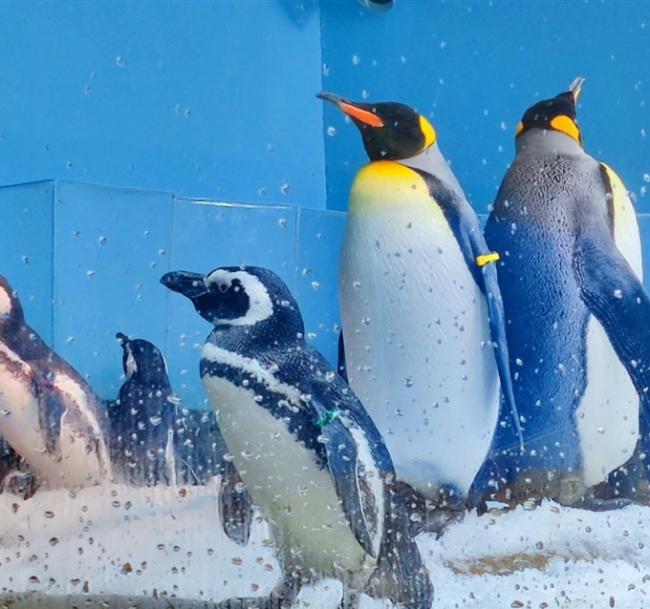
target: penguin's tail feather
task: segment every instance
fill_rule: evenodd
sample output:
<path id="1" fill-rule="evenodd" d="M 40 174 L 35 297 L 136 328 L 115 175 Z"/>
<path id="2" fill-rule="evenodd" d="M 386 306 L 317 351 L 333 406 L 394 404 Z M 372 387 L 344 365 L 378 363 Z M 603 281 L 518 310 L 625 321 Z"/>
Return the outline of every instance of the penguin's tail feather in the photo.
<path id="1" fill-rule="evenodd" d="M 374 598 L 389 598 L 394 604 L 411 609 L 431 609 L 434 593 L 433 586 L 417 545 L 411 532 L 412 525 L 410 519 L 411 509 L 404 500 L 404 496 L 395 485 L 386 485 L 387 514 L 385 521 L 385 529 L 376 568 L 365 591 Z"/>

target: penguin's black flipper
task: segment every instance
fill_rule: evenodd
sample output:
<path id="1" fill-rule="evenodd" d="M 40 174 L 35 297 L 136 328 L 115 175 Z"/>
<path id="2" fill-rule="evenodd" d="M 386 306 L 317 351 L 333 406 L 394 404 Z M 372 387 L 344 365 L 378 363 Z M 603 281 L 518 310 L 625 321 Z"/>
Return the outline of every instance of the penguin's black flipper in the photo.
<path id="1" fill-rule="evenodd" d="M 49 454 L 53 455 L 60 456 L 60 444 L 61 422 L 62 417 L 65 412 L 65 406 L 53 388 L 47 385 L 48 381 L 40 381 L 34 378 L 32 381 L 32 391 L 38 399 L 39 409 L 39 423 L 44 439 L 45 446 Z"/>
<path id="2" fill-rule="evenodd" d="M 377 598 L 389 597 L 394 604 L 412 609 L 430 609 L 433 603 L 434 589 L 413 535 L 405 534 L 411 527 L 411 507 L 404 501 L 405 497 L 403 491 L 398 484 L 386 485 L 385 499 L 390 517 L 384 536 L 377 566 L 371 578 L 366 591 L 371 596 Z"/>
<path id="3" fill-rule="evenodd" d="M 240 477 L 233 463 L 224 459 L 222 466 L 222 483 L 219 494 L 219 512 L 224 531 L 229 538 L 240 546 L 245 546 L 249 540 L 253 516 L 252 500 L 248 491 L 244 488 Z"/>
<path id="4" fill-rule="evenodd" d="M 641 414 L 642 422 L 650 413 L 650 300 L 640 281 L 616 246 L 604 227 L 600 230 L 593 229 L 577 238 L 574 256 L 574 268 L 582 299 L 590 311 L 602 325 L 619 359 L 626 369 L 637 391 L 643 406 Z"/>
<path id="5" fill-rule="evenodd" d="M 341 330 L 339 334 L 338 345 L 338 351 L 337 370 L 340 376 L 348 383 L 348 379 L 344 342 L 343 332 Z"/>
<path id="6" fill-rule="evenodd" d="M 378 549 L 372 541 L 378 532 L 379 520 L 383 515 L 378 512 L 371 486 L 372 482 L 365 476 L 372 464 L 363 462 L 355 442 L 354 432 L 349 429 L 355 425 L 336 411 L 326 411 L 317 425 L 322 428 L 322 433 L 327 451 L 327 458 L 329 470 L 347 519 L 358 541 L 367 553 L 376 558 Z M 381 485 L 382 481 L 376 478 L 375 482 Z"/>

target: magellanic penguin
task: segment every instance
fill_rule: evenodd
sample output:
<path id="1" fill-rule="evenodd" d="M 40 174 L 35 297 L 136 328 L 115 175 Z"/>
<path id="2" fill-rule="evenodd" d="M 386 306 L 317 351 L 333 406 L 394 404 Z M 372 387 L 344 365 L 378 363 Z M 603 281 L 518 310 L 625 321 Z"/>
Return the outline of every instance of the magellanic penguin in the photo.
<path id="1" fill-rule="evenodd" d="M 111 457 L 120 480 L 135 486 L 174 485 L 207 485 L 217 474 L 222 477 L 219 495 L 220 512 L 224 530 L 231 539 L 242 546 L 248 541 L 252 519 L 252 503 L 231 460 L 227 456 L 226 448 L 213 411 L 201 411 L 184 407 L 180 398 L 174 394 L 169 380 L 166 362 L 160 350 L 152 343 L 143 339 L 131 339 L 121 332 L 116 336 L 123 350 L 123 369 L 125 378 L 117 399 L 107 405 L 111 427 Z"/>
<path id="2" fill-rule="evenodd" d="M 119 332 L 116 336 L 123 350 L 123 368 L 125 380 L 120 389 L 117 400 L 110 405 L 108 411 L 111 424 L 111 450 L 113 462 L 122 464 L 120 479 L 134 485 L 176 484 L 176 474 L 174 442 L 175 403 L 169 398 L 173 396 L 167 373 L 165 360 L 155 345 L 142 339 L 131 339 Z"/>
<path id="3" fill-rule="evenodd" d="M 46 345 L 41 338 L 25 321 L 21 303 L 5 277 L 0 277 L 0 433 L 12 447 L 25 461 L 38 482 L 53 488 L 59 487 L 74 488 L 95 484 L 111 478 L 111 466 L 105 435 L 107 425 L 101 402 L 86 381 L 66 362 Z"/>
<path id="4" fill-rule="evenodd" d="M 494 434 L 502 391 L 511 423 L 517 429 L 518 419 L 513 398 L 501 298 L 494 263 L 500 256 L 487 247 L 476 216 L 438 146 L 436 132 L 427 119 L 402 103 L 358 103 L 325 92 L 318 96 L 335 104 L 359 128 L 370 163 L 358 171 L 350 194 L 348 216 L 340 263 L 339 293 L 347 373 L 350 384 L 383 433 L 399 478 L 427 499 L 461 505 L 488 452 Z"/>
<path id="5" fill-rule="evenodd" d="M 584 151 L 582 134 L 575 113 L 583 79 L 576 79 L 568 91 L 529 107 L 516 129 L 516 156 L 501 185 L 485 231 L 489 246 L 503 253 L 498 269 L 505 308 L 514 388 L 526 444 L 525 455 L 511 456 L 502 437 L 495 459 L 502 462 L 501 482 L 517 482 L 519 493 L 551 496 L 566 504 L 589 505 L 587 489 L 603 481 L 610 472 L 631 458 L 639 435 L 639 403 L 647 412 L 650 375 L 650 302 L 642 286 L 642 263 L 639 231 L 634 209 L 623 183 L 610 167 L 593 159 Z M 592 507 L 608 507 L 594 502 Z"/>
<path id="6" fill-rule="evenodd" d="M 165 286 L 189 298 L 200 315 L 215 326 L 202 349 L 200 370 L 205 390 L 217 413 L 222 434 L 255 504 L 266 514 L 272 528 L 285 578 L 267 600 L 290 606 L 302 583 L 331 576 L 343 581 L 345 591 L 342 606 L 355 607 L 361 591 L 413 609 L 429 609 L 432 601 L 432 586 L 417 547 L 409 533 L 408 513 L 390 491 L 395 471 L 382 437 L 353 392 L 319 352 L 305 342 L 303 321 L 297 303 L 282 280 L 270 270 L 254 267 L 223 267 L 204 275 L 180 271 L 168 273 L 160 279 Z M 248 606 L 252 599 L 236 599 L 236 606 Z"/>

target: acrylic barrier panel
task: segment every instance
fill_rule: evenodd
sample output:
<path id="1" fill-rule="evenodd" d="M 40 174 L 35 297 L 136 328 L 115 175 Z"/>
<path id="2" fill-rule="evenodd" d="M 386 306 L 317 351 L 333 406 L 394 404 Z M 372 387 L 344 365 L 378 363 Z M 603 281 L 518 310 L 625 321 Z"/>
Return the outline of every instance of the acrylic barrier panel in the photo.
<path id="1" fill-rule="evenodd" d="M 45 340 L 51 343 L 53 335 L 52 310 L 53 288 L 53 219 L 52 204 L 55 187 L 54 183 L 46 181 L 0 188 L 0 225 L 2 229 L 2 237 L 0 241 L 0 275 L 4 276 L 19 295 L 26 317 L 34 329 L 42 335 Z"/>
<path id="2" fill-rule="evenodd" d="M 301 209 L 190 200 L 163 193 L 123 190 L 71 183 L 46 183 L 0 190 L 11 246 L 2 251 L 20 296 L 34 295 L 25 306 L 28 320 L 40 325 L 53 293 L 40 293 L 39 282 L 54 287 L 54 346 L 87 377 L 103 397 L 114 397 L 122 378 L 120 348 L 113 335 L 117 330 L 155 342 L 167 357 L 172 386 L 188 407 L 207 409 L 198 370 L 200 348 L 211 328 L 186 299 L 159 284 L 160 275 L 171 269 L 205 272 L 222 265 L 263 265 L 275 271 L 287 283 L 301 305 L 308 337 L 333 363 L 336 354 L 338 256 L 345 223 L 345 214 Z M 220 481 L 216 478 L 188 486 L 93 486 L 77 491 L 38 489 L 27 499 L 6 489 L 0 496 L 0 598 L 22 607 L 75 605 L 83 599 L 118 607 L 145 595 L 153 606 L 191 607 L 193 600 L 216 602 L 235 595 L 256 596 L 265 595 L 282 576 L 270 530 L 259 511 L 252 520 L 249 543 L 240 546 L 221 526 Z M 618 561 L 617 578 L 598 588 L 598 593 L 615 598 L 615 606 L 643 606 L 646 585 L 642 572 L 628 566 L 631 557 L 643 564 L 645 547 L 650 547 L 642 508 L 634 507 L 615 515 L 572 510 L 545 503 L 535 510 L 523 509 L 480 516 L 474 512 L 448 529 L 442 542 L 433 535 L 420 535 L 417 540 L 436 589 L 435 607 L 452 607 L 461 601 L 469 607 L 500 606 L 550 606 L 559 588 L 572 599 L 583 597 L 585 579 L 564 577 L 566 561 L 604 569 L 606 561 Z M 303 599 L 319 609 L 339 606 L 340 584 L 331 581 L 304 593 Z M 639 221 L 644 247 L 650 256 L 650 217 L 641 215 Z M 58 596 L 56 603 L 38 604 L 34 594 Z M 363 597 L 362 609 L 387 606 Z M 613 543 L 612 531 L 621 532 Z"/>
<path id="3" fill-rule="evenodd" d="M 178 198 L 174 203 L 174 212 L 171 269 L 205 273 L 221 266 L 235 266 L 248 265 L 268 267 L 275 272 L 293 289 L 295 260 L 296 208 L 235 205 Z M 199 376 L 200 349 L 213 326 L 198 315 L 190 301 L 177 293 L 169 293 L 166 349 L 172 385 L 187 404 L 193 407 L 204 407 L 206 402 Z"/>
<path id="4" fill-rule="evenodd" d="M 346 217 L 344 213 L 336 212 L 325 213 L 304 208 L 299 210 L 295 290 L 295 295 L 303 311 L 307 339 L 323 353 L 332 364 L 337 364 L 339 327 L 338 298 L 338 278 L 339 258 Z"/>
<path id="5" fill-rule="evenodd" d="M 91 384 L 102 397 L 114 399 L 121 384 L 122 368 L 122 351 L 115 337 L 117 332 L 146 339 L 160 346 L 164 345 L 166 292 L 159 283 L 159 277 L 168 270 L 171 242 L 172 194 L 115 188 L 58 181 L 54 203 L 54 277 L 55 321 L 54 344 L 56 350 L 89 380 Z"/>

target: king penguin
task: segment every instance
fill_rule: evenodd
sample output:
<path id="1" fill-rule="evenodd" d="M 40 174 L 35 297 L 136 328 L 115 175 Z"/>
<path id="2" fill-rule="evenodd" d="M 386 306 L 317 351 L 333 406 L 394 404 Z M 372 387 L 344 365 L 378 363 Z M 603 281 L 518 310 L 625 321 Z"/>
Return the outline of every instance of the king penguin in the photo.
<path id="1" fill-rule="evenodd" d="M 79 373 L 47 346 L 38 334 L 26 323 L 19 299 L 5 278 L 0 276 L 0 433 L 27 464 L 38 483 L 46 484 L 50 488 L 76 488 L 95 484 L 111 478 L 111 467 L 105 434 L 107 427 L 104 410 L 100 400 Z"/>
<path id="2" fill-rule="evenodd" d="M 352 186 L 340 265 L 339 290 L 346 372 L 351 386 L 384 434 L 398 477 L 423 497 L 439 505 L 461 506 L 488 452 L 497 422 L 502 392 L 515 429 L 518 421 L 512 390 L 501 297 L 494 263 L 500 256 L 487 247 L 476 216 L 438 146 L 436 132 L 426 118 L 402 103 L 358 103 L 327 92 L 317 95 L 339 107 L 359 129 L 370 162 L 359 171 Z"/>
<path id="3" fill-rule="evenodd" d="M 521 416 L 527 452 L 513 457 L 503 434 L 495 459 L 503 464 L 498 475 L 502 482 L 518 484 L 519 500 L 531 495 L 550 496 L 563 503 L 603 509 L 618 506 L 596 501 L 588 489 L 604 481 L 610 472 L 631 458 L 639 437 L 640 403 L 645 412 L 649 406 L 650 366 L 650 301 L 642 286 L 642 262 L 639 230 L 634 209 L 622 181 L 610 167 L 586 154 L 575 108 L 584 79 L 577 78 L 567 91 L 531 106 L 516 128 L 516 156 L 502 183 L 486 227 L 487 244 L 505 254 L 497 266 L 505 308 L 515 395 Z"/>
<path id="4" fill-rule="evenodd" d="M 131 339 L 119 331 L 116 336 L 123 350 L 123 369 L 125 378 L 117 399 L 109 404 L 108 409 L 111 426 L 111 453 L 114 466 L 120 468 L 120 479 L 134 486 L 174 485 L 179 484 L 208 485 L 214 476 L 221 475 L 219 498 L 220 514 L 224 530 L 230 539 L 243 546 L 248 542 L 253 514 L 251 501 L 231 460 L 227 459 L 225 443 L 219 429 L 214 412 L 185 408 L 180 398 L 174 394 L 169 379 L 165 358 L 155 344 L 143 339 Z"/>
<path id="5" fill-rule="evenodd" d="M 165 286 L 190 298 L 197 312 L 214 326 L 202 349 L 200 370 L 205 390 L 218 415 L 220 428 L 241 476 L 257 506 L 264 512 L 270 522 L 285 577 L 266 601 L 289 607 L 303 583 L 328 577 L 338 578 L 345 585 L 341 607 L 356 607 L 361 591 L 413 609 L 430 609 L 433 590 L 418 549 L 409 532 L 408 513 L 391 492 L 394 469 L 381 435 L 352 391 L 319 352 L 305 342 L 303 320 L 296 301 L 282 280 L 271 271 L 256 267 L 222 267 L 205 275 L 181 271 L 168 273 L 160 280 Z M 259 599 L 236 599 L 227 606 L 258 606 Z"/>

